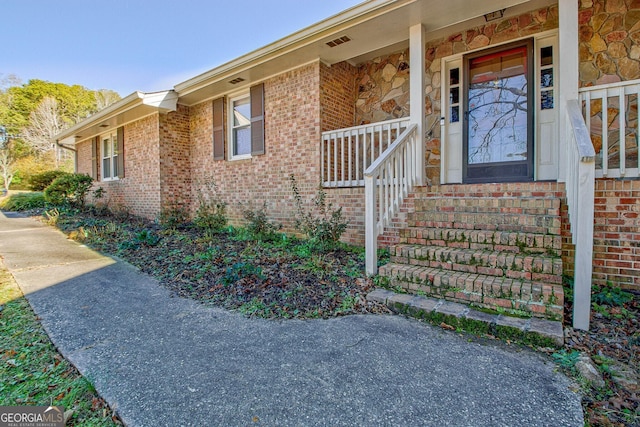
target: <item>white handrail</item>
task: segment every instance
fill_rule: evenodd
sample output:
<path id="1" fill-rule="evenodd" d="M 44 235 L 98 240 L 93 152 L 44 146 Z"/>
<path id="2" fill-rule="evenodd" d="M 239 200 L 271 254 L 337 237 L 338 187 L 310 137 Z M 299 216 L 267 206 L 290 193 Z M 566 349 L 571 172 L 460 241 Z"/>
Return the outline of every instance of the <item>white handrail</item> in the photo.
<path id="1" fill-rule="evenodd" d="M 321 179 L 324 187 L 351 187 L 364 185 L 364 172 L 392 143 L 410 124 L 409 118 L 401 118 L 386 121 L 323 132 L 321 148 Z"/>
<path id="2" fill-rule="evenodd" d="M 574 293 L 573 326 L 578 329 L 588 330 L 590 316 L 593 242 L 594 220 L 595 153 L 579 102 L 571 99 L 567 104 L 566 115 L 567 125 L 567 169 L 566 184 L 567 201 L 572 240 L 575 247 L 574 272 Z"/>
<path id="3" fill-rule="evenodd" d="M 596 177 L 620 178 L 625 177 L 640 177 L 639 159 L 635 158 L 634 165 L 628 165 L 628 157 L 637 156 L 638 150 L 638 135 L 640 135 L 640 121 L 628 116 L 627 111 L 635 103 L 637 107 L 640 100 L 640 79 L 584 88 L 579 89 L 579 100 L 584 109 L 586 127 L 592 136 L 601 138 L 600 162 L 596 166 Z M 629 146 L 627 138 L 635 134 L 635 147 Z M 628 124 L 633 123 L 634 119 L 637 125 L 633 128 L 628 128 Z M 592 106 L 596 108 L 597 114 L 592 114 Z M 601 124 L 592 119 L 600 120 Z M 615 161 L 617 157 L 617 165 Z"/>
<path id="4" fill-rule="evenodd" d="M 369 276 L 377 273 L 377 238 L 397 213 L 404 199 L 418 182 L 421 162 L 416 160 L 421 140 L 417 132 L 417 124 L 411 124 L 364 172 L 365 196 L 365 235 L 366 271 Z"/>

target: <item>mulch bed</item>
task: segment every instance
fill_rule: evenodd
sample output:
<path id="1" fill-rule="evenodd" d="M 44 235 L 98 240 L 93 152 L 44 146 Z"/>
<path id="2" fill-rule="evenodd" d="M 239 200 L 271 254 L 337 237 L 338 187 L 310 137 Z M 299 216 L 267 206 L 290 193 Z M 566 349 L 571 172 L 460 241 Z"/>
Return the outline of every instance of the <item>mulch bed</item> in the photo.
<path id="1" fill-rule="evenodd" d="M 565 350 L 570 351 L 577 351 L 588 355 L 599 365 L 606 385 L 600 389 L 588 386 L 583 398 L 583 404 L 586 414 L 585 420 L 592 426 L 640 426 L 640 389 L 637 381 L 640 377 L 640 295 L 636 294 L 632 300 L 618 306 L 606 306 L 604 312 L 592 312 L 589 331 L 574 330 L 571 326 L 573 305 L 567 301 L 565 308 Z M 614 374 L 616 366 L 629 370 L 630 374 Z"/>
<path id="2" fill-rule="evenodd" d="M 366 301 L 365 297 L 374 287 L 372 280 L 364 277 L 364 255 L 363 250 L 342 245 L 329 249 L 317 250 L 304 241 L 281 234 L 275 234 L 265 241 L 257 242 L 245 233 L 234 231 L 223 231 L 206 239 L 199 230 L 187 227 L 179 229 L 164 229 L 157 224 L 133 218 L 121 221 L 105 215 L 85 214 L 61 218 L 57 226 L 77 240 L 81 240 L 100 251 L 116 255 L 135 265 L 143 271 L 158 278 L 162 284 L 180 296 L 195 299 L 201 302 L 238 310 L 248 315 L 272 318 L 325 318 L 348 314 L 389 312 L 386 308 Z"/>

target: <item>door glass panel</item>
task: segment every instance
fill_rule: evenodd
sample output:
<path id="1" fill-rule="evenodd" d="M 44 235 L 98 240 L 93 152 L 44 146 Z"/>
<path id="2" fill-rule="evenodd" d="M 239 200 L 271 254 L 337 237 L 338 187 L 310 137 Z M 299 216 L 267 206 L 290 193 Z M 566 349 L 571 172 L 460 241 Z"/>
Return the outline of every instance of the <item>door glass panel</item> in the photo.
<path id="1" fill-rule="evenodd" d="M 459 122 L 459 114 L 460 92 L 460 72 L 459 68 L 455 68 L 450 70 L 449 77 L 449 100 L 450 110 L 449 123 L 455 123 Z"/>
<path id="2" fill-rule="evenodd" d="M 528 109 L 527 48 L 523 46 L 471 59 L 469 63 L 469 80 L 467 108 L 468 122 L 468 156 L 467 161 L 469 165 L 489 163 L 519 162 L 528 160 Z"/>

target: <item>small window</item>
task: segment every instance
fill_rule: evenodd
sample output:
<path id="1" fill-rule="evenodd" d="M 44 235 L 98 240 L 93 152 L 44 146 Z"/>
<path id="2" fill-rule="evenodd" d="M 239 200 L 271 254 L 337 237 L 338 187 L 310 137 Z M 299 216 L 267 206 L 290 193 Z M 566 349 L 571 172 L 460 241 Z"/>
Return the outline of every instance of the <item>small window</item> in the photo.
<path id="1" fill-rule="evenodd" d="M 101 138 L 102 142 L 101 146 L 102 154 L 102 180 L 109 180 L 118 179 L 118 161 L 117 138 L 116 132 L 112 134 L 104 135 Z"/>
<path id="2" fill-rule="evenodd" d="M 250 97 L 248 93 L 230 99 L 229 111 L 231 111 L 229 117 L 230 127 L 229 125 L 230 132 L 229 139 L 231 159 L 239 159 L 251 157 L 251 112 Z"/>
<path id="3" fill-rule="evenodd" d="M 454 68 L 449 71 L 449 79 L 450 83 L 449 96 L 449 104 L 450 108 L 449 121 L 451 123 L 458 123 L 460 120 L 459 114 L 460 98 L 460 72 L 459 68 Z"/>
<path id="4" fill-rule="evenodd" d="M 541 110 L 548 110 L 554 108 L 554 75 L 553 46 L 547 46 L 540 49 L 540 106 Z"/>

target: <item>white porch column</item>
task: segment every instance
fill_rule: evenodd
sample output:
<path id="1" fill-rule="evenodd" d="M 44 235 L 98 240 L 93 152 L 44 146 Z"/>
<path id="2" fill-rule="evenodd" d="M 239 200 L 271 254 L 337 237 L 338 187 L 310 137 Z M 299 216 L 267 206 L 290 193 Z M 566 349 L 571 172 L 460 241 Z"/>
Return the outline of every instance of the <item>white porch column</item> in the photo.
<path id="1" fill-rule="evenodd" d="M 578 10 L 579 12 L 578 0 L 561 0 L 559 3 L 559 52 L 555 54 L 559 62 L 559 106 L 562 112 L 566 110 L 567 100 L 578 99 L 579 75 L 579 67 Z M 559 169 L 558 182 L 566 182 L 566 167 L 562 167 L 566 164 L 567 159 L 566 154 L 566 144 L 570 142 L 563 138 L 559 138 L 559 165 L 562 165 Z M 566 114 L 560 114 L 559 135 L 563 136 L 568 135 L 568 124 Z"/>
<path id="2" fill-rule="evenodd" d="M 425 145 L 424 140 L 425 104 L 425 83 L 426 79 L 425 60 L 425 35 L 426 31 L 422 24 L 416 24 L 410 28 L 410 114 L 411 122 L 417 124 L 417 134 L 421 142 L 418 145 L 415 162 L 415 168 L 418 172 L 416 185 L 424 185 L 425 181 Z"/>

